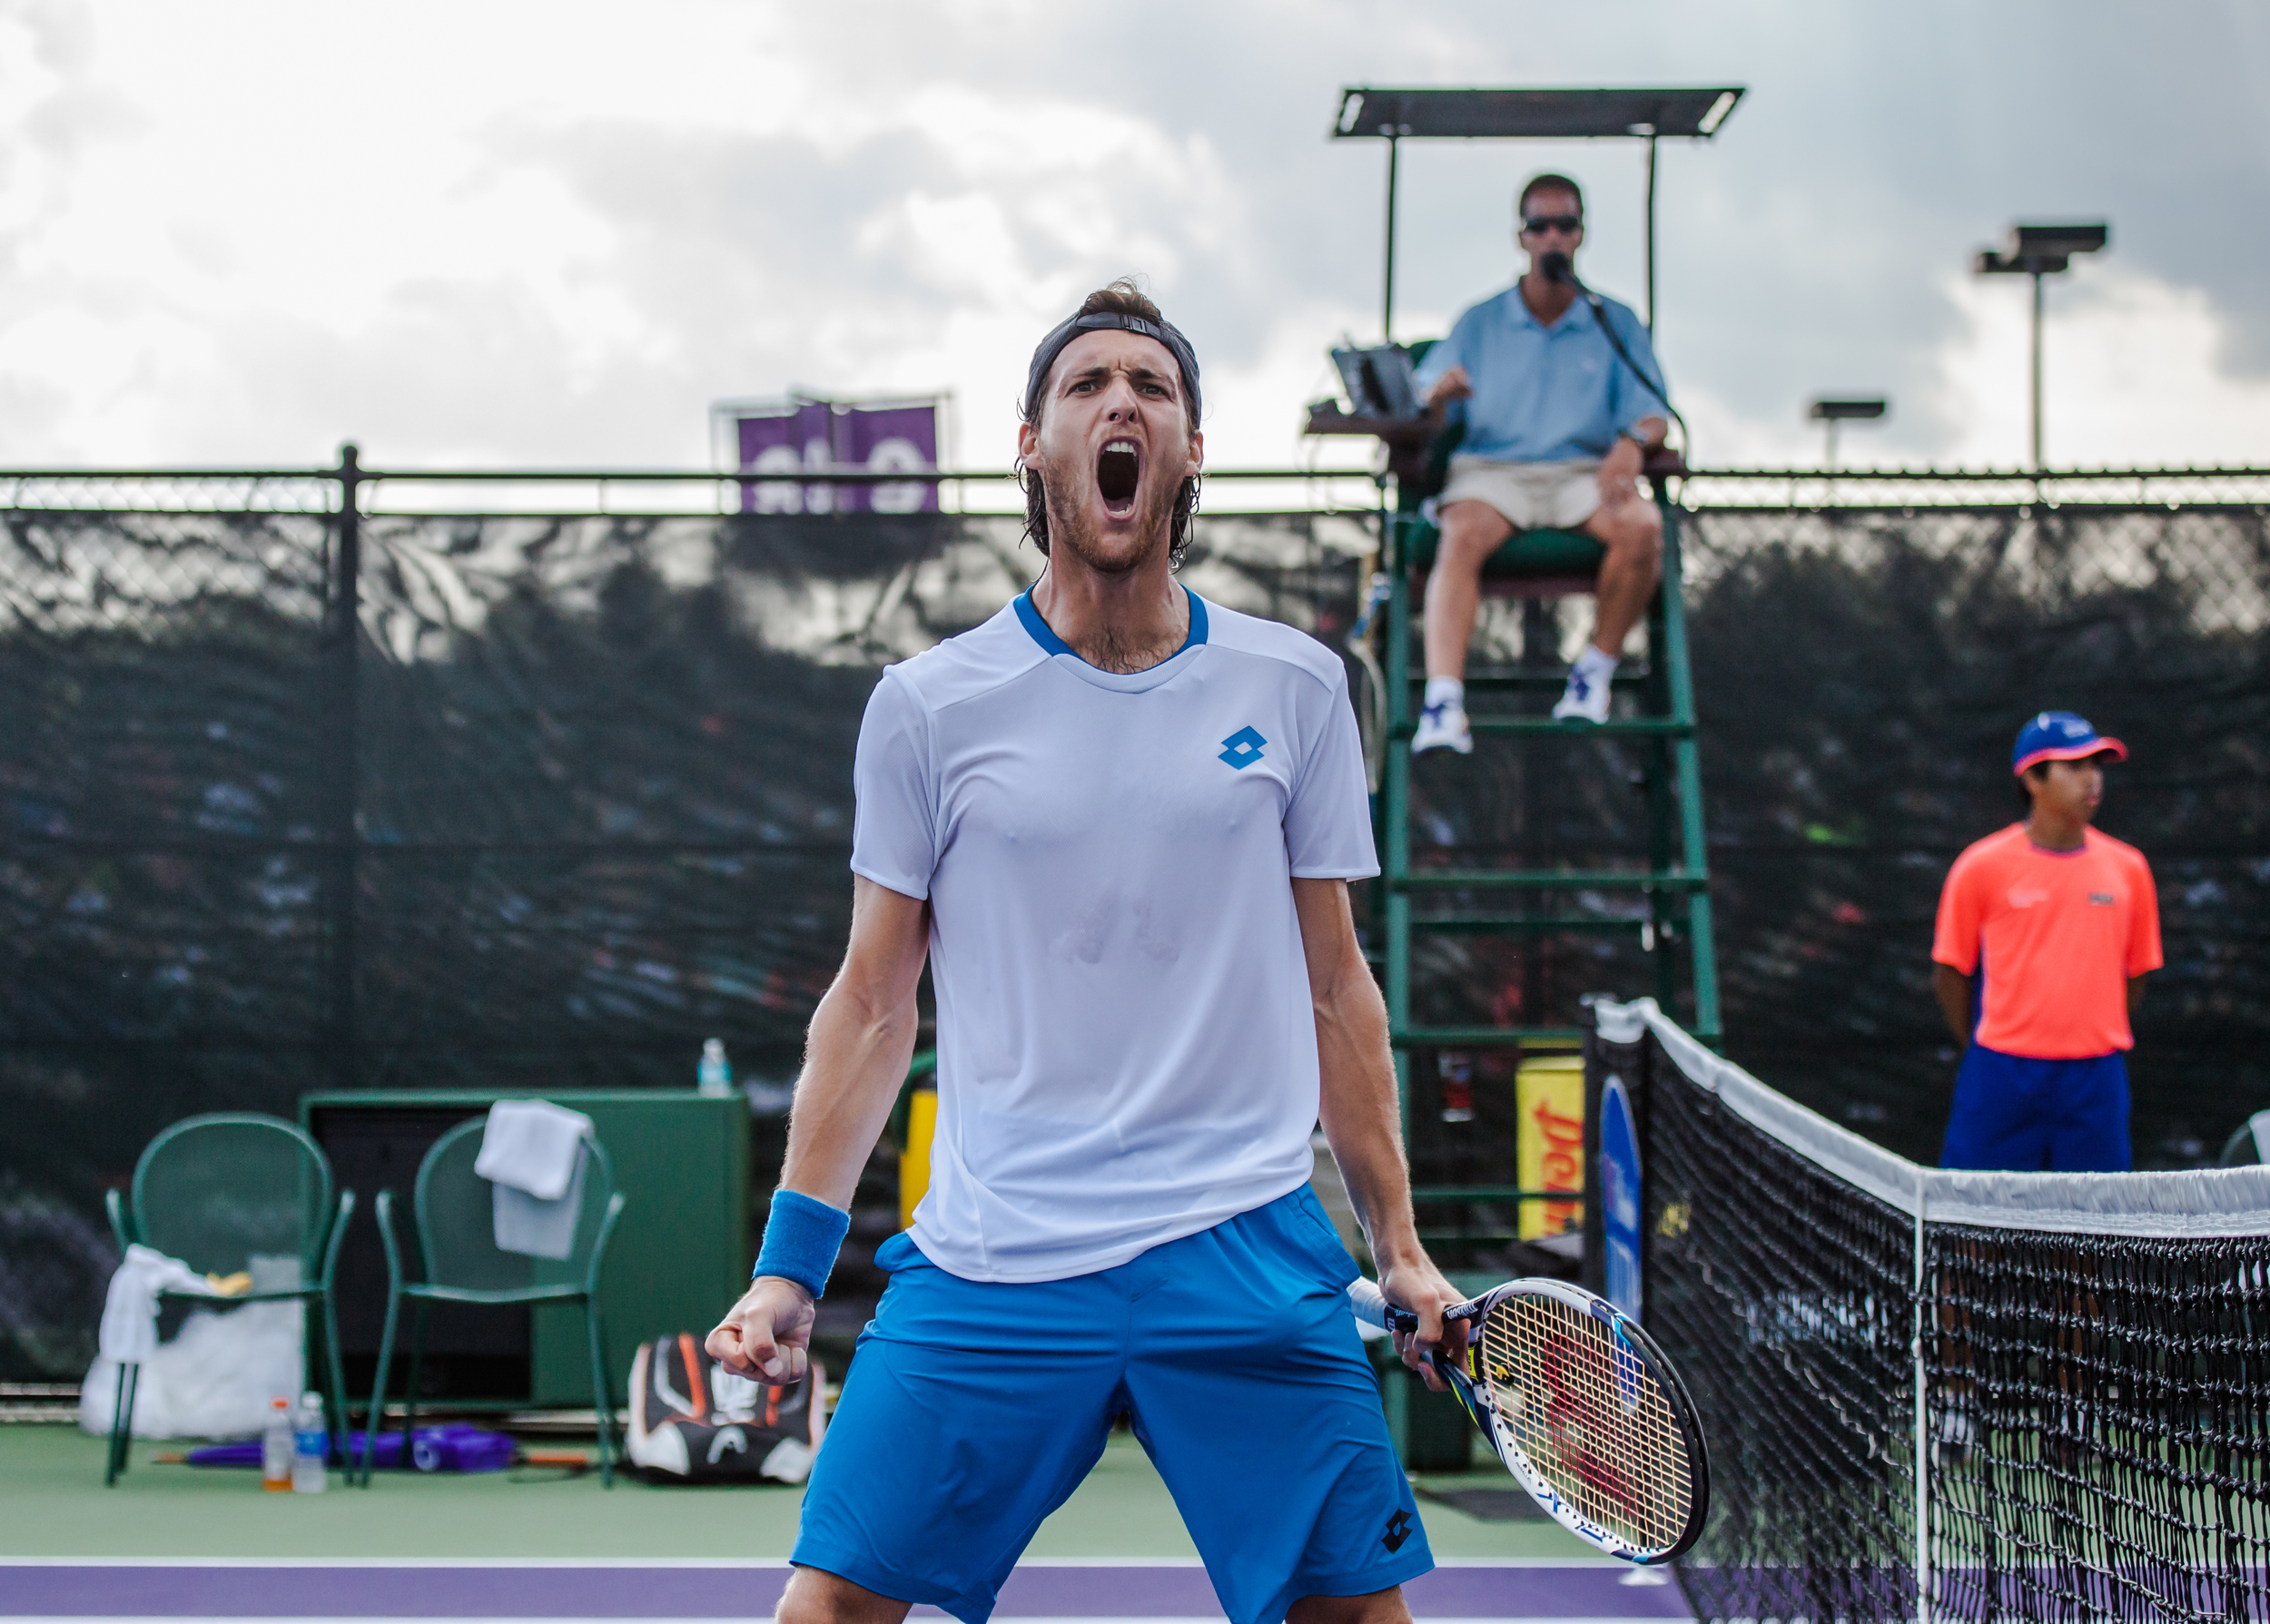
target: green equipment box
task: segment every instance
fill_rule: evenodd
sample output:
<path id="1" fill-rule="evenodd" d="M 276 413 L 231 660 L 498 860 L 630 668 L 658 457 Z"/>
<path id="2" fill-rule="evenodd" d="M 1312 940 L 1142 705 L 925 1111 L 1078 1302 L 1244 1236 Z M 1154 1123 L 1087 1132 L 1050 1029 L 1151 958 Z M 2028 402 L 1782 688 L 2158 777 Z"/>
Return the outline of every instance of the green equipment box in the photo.
<path id="1" fill-rule="evenodd" d="M 340 1186 L 356 1191 L 358 1206 L 341 1250 L 337 1285 L 340 1335 L 350 1390 L 364 1393 L 373 1377 L 387 1289 L 384 1262 L 372 1213 L 380 1188 L 395 1191 L 397 1233 L 410 1270 L 419 1268 L 410 1204 L 417 1169 L 427 1150 L 444 1132 L 503 1098 L 539 1097 L 591 1117 L 627 1203 L 606 1257 L 600 1294 L 610 1373 L 619 1399 L 632 1353 L 642 1341 L 686 1331 L 703 1335 L 746 1285 L 751 1266 L 751 1115 L 743 1096 L 706 1097 L 688 1090 L 449 1090 L 311 1092 L 301 1097 L 301 1122 L 324 1147 Z M 587 1407 L 591 1379 L 580 1312 L 571 1307 L 464 1309 L 439 1304 L 429 1317 L 421 1402 L 473 1408 Z M 410 1347 L 406 1312 L 390 1385 L 400 1390 Z"/>

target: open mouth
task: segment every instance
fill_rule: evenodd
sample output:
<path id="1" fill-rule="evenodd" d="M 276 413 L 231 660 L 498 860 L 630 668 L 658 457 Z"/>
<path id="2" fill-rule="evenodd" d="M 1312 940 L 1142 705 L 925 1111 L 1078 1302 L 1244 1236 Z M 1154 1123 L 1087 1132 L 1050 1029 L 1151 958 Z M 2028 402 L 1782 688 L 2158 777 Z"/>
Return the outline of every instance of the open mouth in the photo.
<path id="1" fill-rule="evenodd" d="M 1118 439 L 1106 444 L 1099 455 L 1097 465 L 1097 487 L 1106 508 L 1115 517 L 1132 512 L 1140 473 L 1140 458 L 1138 447 L 1132 440 Z"/>

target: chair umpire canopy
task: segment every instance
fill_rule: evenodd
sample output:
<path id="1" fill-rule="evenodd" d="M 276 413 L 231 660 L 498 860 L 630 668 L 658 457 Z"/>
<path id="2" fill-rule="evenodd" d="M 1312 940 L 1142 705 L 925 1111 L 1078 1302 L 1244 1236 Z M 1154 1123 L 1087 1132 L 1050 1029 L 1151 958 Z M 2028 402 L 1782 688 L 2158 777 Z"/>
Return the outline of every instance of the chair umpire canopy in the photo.
<path id="1" fill-rule="evenodd" d="M 1398 152 L 1403 139 L 1638 139 L 1645 142 L 1645 290 L 1648 324 L 1652 331 L 1656 316 L 1655 241 L 1656 148 L 1661 138 L 1712 139 L 1744 94 L 1744 87 L 1562 89 L 1345 88 L 1330 133 L 1334 139 L 1382 138 L 1388 143 L 1382 340 L 1392 341 Z"/>

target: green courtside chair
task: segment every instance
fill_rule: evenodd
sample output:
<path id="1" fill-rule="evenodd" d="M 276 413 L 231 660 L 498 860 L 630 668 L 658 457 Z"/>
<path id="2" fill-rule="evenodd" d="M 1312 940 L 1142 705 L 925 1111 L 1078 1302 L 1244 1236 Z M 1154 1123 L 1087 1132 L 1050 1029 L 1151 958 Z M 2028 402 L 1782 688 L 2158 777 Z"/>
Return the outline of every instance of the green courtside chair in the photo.
<path id="1" fill-rule="evenodd" d="M 180 1259 L 200 1273 L 225 1275 L 249 1270 L 252 1256 L 296 1258 L 301 1284 L 223 1299 L 173 1293 L 164 1295 L 211 1308 L 227 1308 L 251 1302 L 301 1301 L 320 1314 L 328 1386 L 329 1423 L 333 1458 L 345 1464 L 347 1415 L 332 1287 L 339 1248 L 356 1202 L 351 1191 L 334 1192 L 329 1161 L 312 1137 L 291 1122 L 258 1113 L 211 1113 L 190 1117 L 166 1127 L 143 1149 L 127 1196 L 109 1191 L 105 1202 L 120 1249 L 137 1242 Z M 139 1365 L 121 1365 L 105 1480 L 108 1486 L 126 1469 Z"/>
<path id="2" fill-rule="evenodd" d="M 393 1191 L 380 1191 L 375 1209 L 390 1281 L 363 1462 L 363 1482 L 368 1484 L 402 1298 L 413 1303 L 413 1340 L 402 1427 L 405 1461 L 415 1424 L 428 1307 L 437 1302 L 497 1306 L 576 1303 L 583 1305 L 587 1321 L 603 1483 L 611 1488 L 613 1413 L 597 1292 L 607 1244 L 627 1200 L 615 1187 L 610 1157 L 596 1138 L 586 1140 L 588 1155 L 572 1251 L 557 1261 L 499 1249 L 495 1244 L 492 1184 L 474 1172 L 486 1119 L 477 1117 L 448 1131 L 427 1153 L 416 1176 L 413 1216 L 424 1279 L 407 1281 L 393 1222 Z"/>

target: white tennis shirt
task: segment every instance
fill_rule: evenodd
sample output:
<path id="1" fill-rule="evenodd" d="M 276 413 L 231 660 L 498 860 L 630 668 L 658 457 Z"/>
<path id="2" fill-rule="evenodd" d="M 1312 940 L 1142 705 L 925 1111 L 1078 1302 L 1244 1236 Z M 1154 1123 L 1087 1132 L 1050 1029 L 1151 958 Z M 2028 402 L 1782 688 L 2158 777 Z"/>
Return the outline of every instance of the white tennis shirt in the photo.
<path id="1" fill-rule="evenodd" d="M 1359 878 L 1377 872 L 1359 737 L 1340 659 L 1300 631 L 1205 604 L 1190 594 L 1190 637 L 1173 657 L 1139 674 L 1109 674 L 1070 652 L 1024 595 L 974 630 L 886 670 L 868 704 L 857 748 L 853 871 L 932 907 L 931 964 L 937 1007 L 939 1113 L 927 1190 L 911 1237 L 933 1264 L 967 1279 L 1032 1283 L 1098 1271 L 1268 1203 L 1309 1180 L 1319 1093 L 1317 1037 L 1290 878 Z"/>

